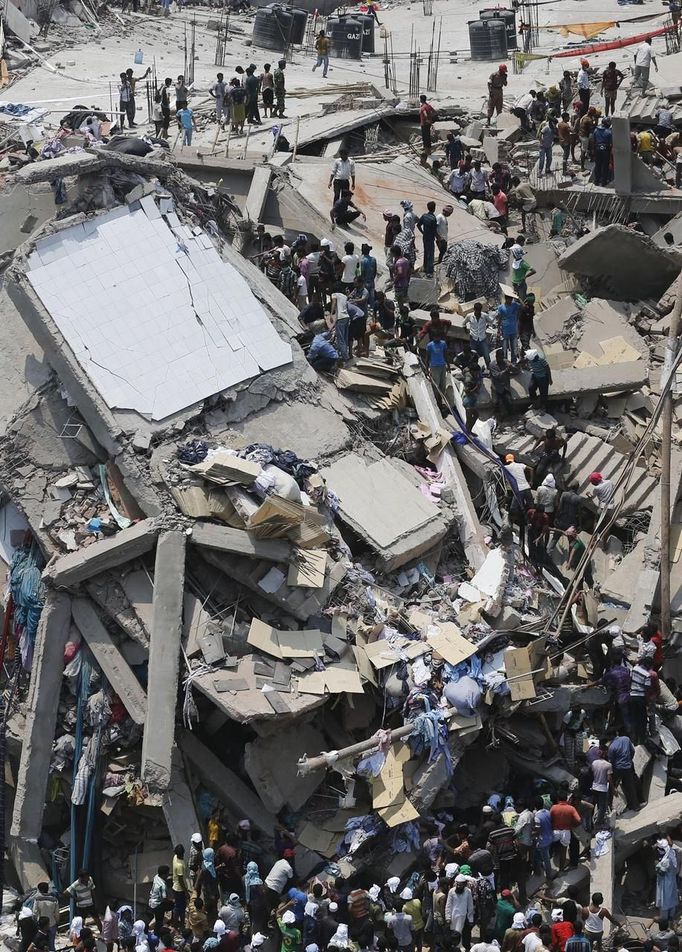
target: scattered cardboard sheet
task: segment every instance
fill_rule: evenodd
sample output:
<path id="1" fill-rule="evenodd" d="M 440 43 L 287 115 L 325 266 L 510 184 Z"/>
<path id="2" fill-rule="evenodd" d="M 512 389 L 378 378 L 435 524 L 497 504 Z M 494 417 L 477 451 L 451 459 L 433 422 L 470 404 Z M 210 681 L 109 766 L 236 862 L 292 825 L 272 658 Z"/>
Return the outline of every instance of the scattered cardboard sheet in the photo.
<path id="1" fill-rule="evenodd" d="M 267 497 L 257 510 L 249 518 L 247 526 L 257 538 L 283 537 L 293 528 L 302 524 L 304 520 L 303 512 L 304 508 L 300 503 L 279 496 L 273 495 Z"/>
<path id="2" fill-rule="evenodd" d="M 251 646 L 281 660 L 288 658 L 312 658 L 323 653 L 323 633 L 318 630 L 299 630 L 281 631 L 253 617 L 251 624 L 247 641 Z"/>
<path id="3" fill-rule="evenodd" d="M 314 588 L 321 588 L 324 584 L 328 553 L 323 549 L 306 548 L 308 549 L 293 548 L 287 581 L 287 585 Z"/>
<path id="4" fill-rule="evenodd" d="M 410 660 L 429 651 L 428 643 L 417 641 L 411 641 L 407 638 L 395 639 L 393 648 L 384 638 L 363 646 L 364 650 L 375 669 L 379 670 L 398 662 L 403 652 Z"/>
<path id="5" fill-rule="evenodd" d="M 397 756 L 393 746 L 388 750 L 385 762 L 378 777 L 374 779 L 372 786 L 373 794 L 373 809 L 388 808 L 404 799 L 404 779 L 403 775 L 404 759 Z"/>
<path id="6" fill-rule="evenodd" d="M 261 465 L 238 457 L 226 451 L 221 451 L 198 464 L 190 467 L 192 471 L 200 475 L 205 479 L 219 485 L 225 485 L 239 483 L 246 485 L 252 484 L 262 471 Z"/>
<path id="7" fill-rule="evenodd" d="M 376 687 L 378 683 L 374 673 L 373 667 L 363 646 L 354 645 L 353 651 L 360 675 Z"/>
<path id="8" fill-rule="evenodd" d="M 476 652 L 477 646 L 466 639 L 461 633 L 458 627 L 452 623 L 442 623 L 431 627 L 427 635 L 427 644 L 450 664 L 456 665 L 466 660 Z M 440 629 L 433 634 L 435 628 Z"/>
<path id="9" fill-rule="evenodd" d="M 401 804 L 396 804 L 383 809 L 378 810 L 379 814 L 389 828 L 418 819 L 419 814 L 413 805 L 409 800 L 405 799 Z"/>
<path id="10" fill-rule="evenodd" d="M 362 680 L 354 663 L 348 659 L 344 659 L 329 666 L 323 671 L 313 671 L 305 674 L 298 678 L 298 689 L 300 693 L 319 695 L 348 693 L 353 694 L 363 694 Z"/>

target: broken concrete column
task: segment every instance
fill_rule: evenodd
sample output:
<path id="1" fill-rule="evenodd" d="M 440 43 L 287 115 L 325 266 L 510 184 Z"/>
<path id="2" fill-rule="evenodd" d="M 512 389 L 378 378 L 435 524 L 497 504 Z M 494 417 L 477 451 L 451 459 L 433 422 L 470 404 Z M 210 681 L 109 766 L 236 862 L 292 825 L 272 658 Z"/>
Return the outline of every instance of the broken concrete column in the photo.
<path id="1" fill-rule="evenodd" d="M 191 732 L 184 731 L 179 732 L 178 743 L 182 752 L 191 763 L 202 784 L 223 803 L 230 808 L 239 819 L 248 818 L 255 827 L 268 836 L 272 836 L 277 822 L 276 816 L 267 810 L 258 796 L 231 770 L 226 766 L 203 744 Z"/>
<path id="2" fill-rule="evenodd" d="M 40 851 L 29 849 L 32 844 L 36 844 L 42 828 L 42 821 L 64 664 L 64 651 L 71 625 L 71 599 L 64 593 L 49 592 L 47 596 L 38 627 L 33 658 L 24 737 L 17 781 L 10 835 L 16 843 L 16 869 L 23 886 L 27 888 L 36 884 L 29 881 L 41 866 Z"/>
<path id="3" fill-rule="evenodd" d="M 141 778 L 156 789 L 164 790 L 169 786 L 171 777 L 180 652 L 183 627 L 183 605 L 185 566 L 185 533 L 178 531 L 169 531 L 161 534 L 157 544 L 155 565 L 153 607 L 148 676 L 148 706 L 143 740 Z"/>
<path id="4" fill-rule="evenodd" d="M 171 841 L 174 845 L 190 843 L 191 835 L 202 830 L 201 823 L 196 811 L 192 792 L 187 782 L 183 756 L 178 747 L 174 745 L 172 750 L 171 763 L 171 781 L 167 790 L 163 792 L 162 808 L 168 828 Z"/>
<path id="5" fill-rule="evenodd" d="M 84 598 L 75 598 L 72 604 L 72 613 L 74 621 L 86 642 L 99 666 L 125 707 L 132 720 L 137 724 L 141 725 L 145 723 L 147 712 L 147 698 L 138 680 L 100 620 L 91 602 Z"/>
<path id="6" fill-rule="evenodd" d="M 117 567 L 146 553 L 154 547 L 158 532 L 154 520 L 144 520 L 129 528 L 120 531 L 114 536 L 68 554 L 48 565 L 42 575 L 45 580 L 60 588 L 74 586 L 109 569 Z"/>
<path id="7" fill-rule="evenodd" d="M 452 448 L 448 445 L 439 458 L 436 465 L 445 478 L 446 485 L 454 490 L 452 504 L 455 508 L 460 537 L 470 564 L 476 569 L 481 567 L 488 552 L 483 533 L 463 474 L 458 460 Z M 420 367 L 417 356 L 407 352 L 404 359 L 404 372 L 411 398 L 420 419 L 436 433 L 444 424 L 431 389 Z"/>

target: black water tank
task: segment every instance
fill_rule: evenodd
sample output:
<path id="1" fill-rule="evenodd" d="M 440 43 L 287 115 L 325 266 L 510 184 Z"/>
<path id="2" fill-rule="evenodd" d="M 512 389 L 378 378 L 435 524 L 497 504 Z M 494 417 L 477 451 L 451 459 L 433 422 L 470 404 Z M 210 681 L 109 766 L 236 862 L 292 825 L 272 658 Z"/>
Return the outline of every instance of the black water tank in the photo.
<path id="1" fill-rule="evenodd" d="M 355 16 L 362 25 L 363 32 L 362 49 L 363 53 L 375 53 L 375 21 L 373 16 L 364 14 L 360 14 Z"/>
<path id="2" fill-rule="evenodd" d="M 500 19 L 491 19 L 486 21 L 488 25 L 491 54 L 493 60 L 501 59 L 500 60 L 506 59 L 508 54 L 507 39 L 507 31 L 505 21 Z"/>
<path id="3" fill-rule="evenodd" d="M 283 52 L 290 41 L 290 37 L 293 27 L 293 15 L 278 5 L 270 5 L 270 6 L 259 9 L 255 16 L 252 38 L 254 45 L 263 48 Z"/>
<path id="4" fill-rule="evenodd" d="M 487 8 L 479 11 L 480 20 L 501 19 L 505 21 L 507 33 L 507 46 L 508 50 L 514 50 L 518 48 L 516 26 L 516 12 L 514 9 L 500 8 Z"/>
<path id="5" fill-rule="evenodd" d="M 293 20 L 290 42 L 296 45 L 300 45 L 304 42 L 306 31 L 308 17 L 308 13 L 304 10 L 295 8 L 288 11 L 292 14 Z"/>
<path id="6" fill-rule="evenodd" d="M 491 61 L 491 51 L 490 38 L 488 26 L 488 21 L 479 21 L 469 21 L 468 25 L 469 33 L 471 58 L 473 60 Z"/>
<path id="7" fill-rule="evenodd" d="M 329 17 L 327 25 L 327 31 L 331 38 L 331 52 L 333 57 L 357 60 L 361 59 L 363 36 L 363 27 L 360 21 L 353 17 L 341 15 L 337 17 Z"/>

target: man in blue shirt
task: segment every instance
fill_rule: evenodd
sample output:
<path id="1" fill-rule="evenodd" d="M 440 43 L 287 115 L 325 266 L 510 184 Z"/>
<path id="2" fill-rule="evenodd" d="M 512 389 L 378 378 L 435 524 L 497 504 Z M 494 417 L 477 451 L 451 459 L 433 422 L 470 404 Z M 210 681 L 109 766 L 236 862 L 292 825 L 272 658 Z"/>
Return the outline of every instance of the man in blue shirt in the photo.
<path id="1" fill-rule="evenodd" d="M 308 351 L 308 360 L 312 367 L 319 371 L 329 371 L 333 370 L 339 358 L 339 354 L 331 343 L 329 331 L 315 335 Z"/>
<path id="2" fill-rule="evenodd" d="M 535 802 L 534 835 L 535 855 L 534 864 L 536 872 L 543 870 L 548 881 L 552 878 L 552 870 L 550 858 L 550 849 L 553 842 L 553 828 L 549 810 L 545 808 L 543 799 L 539 796 Z"/>
<path id="3" fill-rule="evenodd" d="M 505 299 L 504 303 L 498 307 L 498 311 L 499 331 L 502 337 L 504 356 L 507 357 L 507 351 L 509 351 L 509 358 L 512 366 L 515 366 L 517 361 L 517 347 L 518 325 L 519 317 L 521 310 L 520 304 L 509 295 L 505 295 Z"/>
<path id="4" fill-rule="evenodd" d="M 604 187 L 608 185 L 610 160 L 612 149 L 613 136 L 611 128 L 611 120 L 608 118 L 603 118 L 599 126 L 594 130 L 593 137 L 595 162 L 594 169 L 594 180 L 595 184 Z"/>
<path id="5" fill-rule="evenodd" d="M 552 383 L 551 370 L 546 360 L 539 355 L 538 351 L 534 349 L 525 351 L 525 357 L 531 372 L 531 376 L 528 387 L 529 396 L 535 405 L 536 401 L 542 409 L 545 409 L 549 388 Z M 537 399 L 539 392 L 539 401 Z"/>
<path id="6" fill-rule="evenodd" d="M 185 106 L 177 112 L 176 116 L 183 133 L 182 145 L 191 145 L 193 131 L 197 128 L 195 118 L 194 120 L 193 111 L 187 106 Z"/>
<path id="7" fill-rule="evenodd" d="M 426 353 L 430 376 L 438 400 L 440 401 L 446 390 L 447 370 L 447 359 L 446 355 L 447 347 L 447 342 L 442 339 L 430 340 L 426 348 Z"/>
<path id="8" fill-rule="evenodd" d="M 608 748 L 608 759 L 613 768 L 613 776 L 614 786 L 620 779 L 628 809 L 638 810 L 640 805 L 639 797 L 637 793 L 637 783 L 633 765 L 634 747 L 627 733 L 622 732 L 612 741 Z"/>

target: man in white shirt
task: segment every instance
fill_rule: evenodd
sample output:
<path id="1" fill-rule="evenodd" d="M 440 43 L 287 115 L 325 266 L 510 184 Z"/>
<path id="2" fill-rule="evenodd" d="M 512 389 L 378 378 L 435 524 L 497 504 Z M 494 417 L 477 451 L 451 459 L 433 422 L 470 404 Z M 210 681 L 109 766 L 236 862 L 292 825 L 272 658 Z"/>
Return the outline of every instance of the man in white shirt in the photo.
<path id="1" fill-rule="evenodd" d="M 604 478 L 600 472 L 594 472 L 587 478 L 592 488 L 592 495 L 596 503 L 599 510 L 610 509 L 614 508 L 615 503 L 613 499 L 614 493 L 614 486 L 611 480 Z"/>
<path id="2" fill-rule="evenodd" d="M 453 213 L 454 209 L 452 205 L 445 205 L 440 213 L 436 216 L 437 227 L 436 240 L 439 253 L 438 263 L 441 263 L 448 247 L 448 217 Z"/>
<path id="3" fill-rule="evenodd" d="M 504 470 L 514 479 L 518 491 L 526 507 L 532 506 L 533 500 L 527 469 L 523 464 L 516 462 L 514 454 L 508 453 L 505 457 L 505 463 Z"/>
<path id="4" fill-rule="evenodd" d="M 578 93 L 580 101 L 580 116 L 584 116 L 589 107 L 591 91 L 589 75 L 588 71 L 589 67 L 589 62 L 584 59 L 581 62 L 581 66 L 577 76 L 577 81 Z"/>
<path id="5" fill-rule="evenodd" d="M 522 131 L 530 131 L 529 110 L 536 96 L 535 90 L 530 90 L 529 92 L 518 97 L 515 101 L 511 110 L 513 115 L 520 119 Z"/>
<path id="6" fill-rule="evenodd" d="M 350 293 L 353 287 L 359 263 L 359 257 L 354 251 L 354 244 L 351 242 L 347 242 L 344 247 L 345 255 L 340 259 L 343 266 L 343 273 L 341 278 L 341 282 L 344 286 L 345 293 Z"/>
<path id="7" fill-rule="evenodd" d="M 488 313 L 482 311 L 482 304 L 476 301 L 473 313 L 467 316 L 464 321 L 464 327 L 468 330 L 470 338 L 471 348 L 483 358 L 488 369 L 490 366 L 490 352 L 487 334 L 488 327 L 493 327 L 496 322 L 495 318 Z"/>
<path id="8" fill-rule="evenodd" d="M 293 850 L 286 850 L 284 858 L 277 860 L 264 880 L 264 884 L 267 903 L 270 910 L 274 908 L 279 904 L 281 895 L 289 880 L 293 878 L 294 872 L 289 860 L 293 855 Z"/>
<path id="9" fill-rule="evenodd" d="M 651 46 L 652 42 L 650 36 L 638 47 L 635 53 L 635 65 L 632 86 L 633 89 L 640 85 L 644 92 L 648 86 L 651 65 L 652 61 L 657 72 L 658 71 L 657 62 Z"/>
<path id="10" fill-rule="evenodd" d="M 474 905 L 471 891 L 467 884 L 467 877 L 459 873 L 455 878 L 454 885 L 448 893 L 445 910 L 445 918 L 451 930 L 462 935 L 464 930 L 465 922 L 472 924 L 474 919 Z"/>
<path id="11" fill-rule="evenodd" d="M 458 196 L 463 195 L 469 185 L 471 176 L 469 172 L 463 172 L 456 167 L 451 173 L 447 181 L 447 186 L 452 193 Z"/>
<path id="12" fill-rule="evenodd" d="M 354 191 L 355 187 L 355 164 L 349 157 L 349 152 L 345 149 L 340 149 L 338 158 L 334 160 L 328 186 L 334 188 L 334 201 L 338 200 L 343 191 Z"/>
<path id="13" fill-rule="evenodd" d="M 488 172 L 482 169 L 480 161 L 474 161 L 471 172 L 470 193 L 472 198 L 477 199 L 484 199 L 488 186 Z"/>

